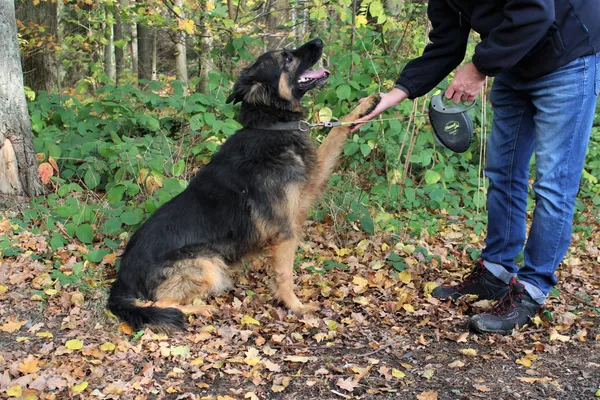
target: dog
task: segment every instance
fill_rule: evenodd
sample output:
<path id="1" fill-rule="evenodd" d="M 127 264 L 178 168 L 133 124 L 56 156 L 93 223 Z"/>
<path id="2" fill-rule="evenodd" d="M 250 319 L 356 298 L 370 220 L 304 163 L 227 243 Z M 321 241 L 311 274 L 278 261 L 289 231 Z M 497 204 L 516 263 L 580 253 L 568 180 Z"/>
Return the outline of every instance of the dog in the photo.
<path id="1" fill-rule="evenodd" d="M 300 98 L 310 90 L 325 84 L 330 74 L 326 69 L 310 70 L 321 58 L 324 45 L 320 39 L 315 39 L 294 50 L 281 50 L 266 52 L 240 74 L 226 103 L 241 103 L 238 120 L 243 127 L 227 140 L 209 162 L 195 176 L 184 191 L 159 208 L 133 235 L 121 257 L 120 269 L 110 291 L 106 308 L 136 331 L 144 326 L 167 330 L 185 328 L 185 312 L 207 313 L 207 308 L 190 305 L 195 298 L 221 292 L 231 285 L 227 270 L 246 259 L 261 254 L 268 255 L 274 273 L 275 297 L 293 312 L 304 313 L 315 310 L 314 305 L 303 305 L 294 293 L 293 266 L 301 227 L 312 205 L 324 188 L 340 154 L 352 124 L 333 128 L 318 149 L 312 140 L 306 126 L 301 123 L 307 115 Z M 380 100 L 376 94 L 363 102 L 341 121 L 351 122 L 371 112 Z"/>

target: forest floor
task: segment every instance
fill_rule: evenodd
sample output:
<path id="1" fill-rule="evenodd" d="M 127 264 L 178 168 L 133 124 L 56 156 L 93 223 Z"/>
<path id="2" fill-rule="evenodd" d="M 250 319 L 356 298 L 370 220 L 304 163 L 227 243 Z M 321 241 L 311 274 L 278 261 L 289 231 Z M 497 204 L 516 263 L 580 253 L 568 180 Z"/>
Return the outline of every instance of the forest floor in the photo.
<path id="1" fill-rule="evenodd" d="M 463 298 L 454 304 L 433 299 L 429 293 L 438 283 L 458 281 L 474 264 L 466 249 L 481 247 L 483 239 L 459 220 L 448 220 L 440 234 L 412 239 L 407 236 L 372 235 L 352 231 L 339 238 L 327 224 L 308 223 L 297 260 L 296 291 L 302 301 L 320 305 L 313 315 L 297 316 L 287 312 L 272 299 L 268 265 L 260 259 L 233 273 L 235 285 L 229 292 L 205 300 L 218 308 L 212 317 L 189 316 L 188 330 L 167 335 L 148 331 L 133 332 L 104 310 L 104 304 L 118 254 L 109 254 L 98 264 L 83 263 L 82 254 L 89 251 L 76 240 L 54 253 L 47 242 L 48 233 L 34 234 L 10 223 L 10 216 L 0 214 L 0 235 L 13 244 L 0 259 L 0 397 L 32 399 L 203 399 L 478 399 L 582 399 L 600 397 L 600 231 L 594 227 L 592 237 L 576 237 L 558 273 L 560 282 L 547 302 L 545 311 L 527 327 L 510 335 L 477 335 L 467 329 L 469 315 L 490 306 L 489 302 Z"/>

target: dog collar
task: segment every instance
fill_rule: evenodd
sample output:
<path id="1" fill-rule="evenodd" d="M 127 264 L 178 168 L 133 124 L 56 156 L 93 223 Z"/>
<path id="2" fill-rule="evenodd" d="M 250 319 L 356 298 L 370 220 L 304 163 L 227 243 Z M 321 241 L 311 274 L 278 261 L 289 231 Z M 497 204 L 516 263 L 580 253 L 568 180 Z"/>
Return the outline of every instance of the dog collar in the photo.
<path id="1" fill-rule="evenodd" d="M 476 100 L 467 107 L 462 107 L 458 105 L 453 105 L 449 106 L 444 104 L 443 93 L 432 97 L 429 106 L 429 117 L 432 125 L 434 137 L 439 144 L 452 151 L 458 153 L 464 152 L 469 148 L 473 134 L 473 123 L 466 112 L 475 106 Z"/>
<path id="2" fill-rule="evenodd" d="M 314 127 L 324 127 L 329 128 L 343 125 L 342 122 L 336 121 L 331 122 L 315 123 L 311 123 L 302 119 L 301 121 L 283 122 L 271 124 L 267 124 L 249 127 L 245 128 L 251 128 L 255 129 L 268 130 L 280 131 L 287 130 L 295 130 L 305 132 Z"/>

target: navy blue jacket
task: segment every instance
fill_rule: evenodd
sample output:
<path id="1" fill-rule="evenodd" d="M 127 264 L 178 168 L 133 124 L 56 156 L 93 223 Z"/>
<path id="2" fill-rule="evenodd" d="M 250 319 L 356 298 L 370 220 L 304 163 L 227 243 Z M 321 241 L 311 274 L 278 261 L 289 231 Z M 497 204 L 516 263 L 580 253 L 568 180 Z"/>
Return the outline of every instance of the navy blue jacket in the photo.
<path id="1" fill-rule="evenodd" d="M 487 76 L 494 76 L 501 72 L 508 70 L 518 78 L 529 80 L 541 77 L 582 56 L 594 54 L 600 51 L 600 0 L 429 0 L 428 15 L 433 27 L 429 36 L 431 43 L 427 45 L 422 55 L 406 65 L 396 83 L 398 87 L 406 91 L 411 99 L 427 94 L 432 89 L 463 61 L 471 28 L 480 34 L 482 40 L 476 47 L 472 61 L 478 70 Z"/>

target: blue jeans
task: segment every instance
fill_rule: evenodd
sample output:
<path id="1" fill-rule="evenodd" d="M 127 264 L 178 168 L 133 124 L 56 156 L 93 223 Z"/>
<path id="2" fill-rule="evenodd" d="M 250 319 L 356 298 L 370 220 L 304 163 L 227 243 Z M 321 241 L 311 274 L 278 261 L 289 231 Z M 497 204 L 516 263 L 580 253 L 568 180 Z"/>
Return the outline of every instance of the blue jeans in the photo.
<path id="1" fill-rule="evenodd" d="M 494 114 L 492 132 L 488 141 L 488 157 L 485 171 L 490 181 L 488 192 L 488 231 L 482 259 L 490 272 L 507 283 L 514 276 L 518 277 L 534 300 L 542 304 L 557 280 L 554 274 L 566 253 L 570 243 L 575 201 L 578 191 L 600 86 L 600 53 L 578 59 L 543 77 L 530 81 L 521 81 L 507 71 L 495 77 L 490 98 Z M 526 241 L 526 215 L 530 162 L 533 152 L 535 156 L 536 178 L 532 188 L 535 194 L 535 206 L 530 230 L 525 247 L 523 268 L 518 269 L 515 260 Z"/>

